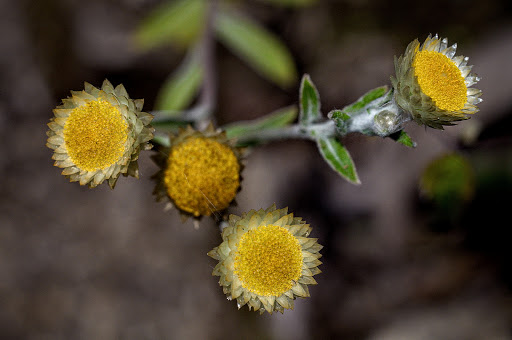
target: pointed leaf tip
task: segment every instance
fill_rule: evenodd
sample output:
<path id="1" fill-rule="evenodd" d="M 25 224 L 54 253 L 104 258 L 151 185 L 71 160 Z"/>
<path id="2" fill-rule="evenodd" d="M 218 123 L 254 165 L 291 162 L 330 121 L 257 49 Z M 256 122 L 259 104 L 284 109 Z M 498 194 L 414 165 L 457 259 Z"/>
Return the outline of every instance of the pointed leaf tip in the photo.
<path id="1" fill-rule="evenodd" d="M 361 184 L 354 163 L 347 149 L 334 137 L 328 138 L 321 138 L 317 140 L 318 147 L 321 154 L 326 162 L 345 179 L 353 184 Z"/>
<path id="2" fill-rule="evenodd" d="M 302 79 L 300 87 L 300 109 L 299 122 L 303 125 L 308 125 L 317 121 L 318 121 L 321 116 L 321 106 L 319 94 L 309 75 L 305 74 Z"/>
<path id="3" fill-rule="evenodd" d="M 397 142 L 411 148 L 415 148 L 417 145 L 405 131 L 401 130 L 389 136 L 391 138 Z"/>

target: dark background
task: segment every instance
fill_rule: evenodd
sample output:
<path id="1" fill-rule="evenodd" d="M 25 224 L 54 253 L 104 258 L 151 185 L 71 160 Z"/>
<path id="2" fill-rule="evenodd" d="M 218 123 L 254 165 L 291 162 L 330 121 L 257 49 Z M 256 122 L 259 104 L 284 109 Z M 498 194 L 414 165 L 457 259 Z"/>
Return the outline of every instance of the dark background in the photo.
<path id="1" fill-rule="evenodd" d="M 161 2 L 157 0 L 21 0 L 0 0 L 0 136 L 3 145 L 0 166 L 0 339 L 278 339 L 475 340 L 512 339 L 511 260 L 509 235 L 512 186 L 512 85 L 512 6 L 509 1 L 372 1 L 368 0 L 320 1 L 312 7 L 297 10 L 278 8 L 256 1 L 241 2 L 241 9 L 281 37 L 293 53 L 300 74 L 309 72 L 321 95 L 324 112 L 347 105 L 369 89 L 386 84 L 393 73 L 393 55 L 400 55 L 410 41 L 436 32 L 459 44 L 458 54 L 467 55 L 482 80 L 475 87 L 483 90 L 481 110 L 470 120 L 440 132 L 409 123 L 405 129 L 419 145 L 413 150 L 387 139 L 351 135 L 344 140 L 355 161 L 363 185 L 354 186 L 341 179 L 322 160 L 312 143 L 304 141 L 277 142 L 254 150 L 247 159 L 235 214 L 275 203 L 304 218 L 314 228 L 312 234 L 324 247 L 319 285 L 311 288 L 312 298 L 296 301 L 294 312 L 261 316 L 226 299 L 211 272 L 216 262 L 205 255 L 221 241 L 217 227 L 207 218 L 196 231 L 191 221 L 182 224 L 176 211 L 165 212 L 153 199 L 150 177 L 157 169 L 146 152 L 140 156 L 141 179 L 121 178 L 113 192 L 105 184 L 93 190 L 68 182 L 52 164 L 51 151 L 45 147 L 47 123 L 55 106 L 73 90 L 82 90 L 84 80 L 99 87 L 104 78 L 124 84 L 132 98 L 145 98 L 145 110 L 151 111 L 159 87 L 180 61 L 183 53 L 170 47 L 142 53 L 133 46 L 132 33 L 141 19 Z M 298 84 L 284 91 L 267 82 L 220 45 L 216 45 L 219 91 L 218 124 L 256 118 L 297 101 Z M 454 209 L 438 206 L 421 195 L 417 185 L 424 168 L 439 156 L 456 149 L 469 160 L 475 174 L 474 196 Z M 474 135 L 471 131 L 481 131 L 476 142 L 461 143 L 462 136 Z"/>

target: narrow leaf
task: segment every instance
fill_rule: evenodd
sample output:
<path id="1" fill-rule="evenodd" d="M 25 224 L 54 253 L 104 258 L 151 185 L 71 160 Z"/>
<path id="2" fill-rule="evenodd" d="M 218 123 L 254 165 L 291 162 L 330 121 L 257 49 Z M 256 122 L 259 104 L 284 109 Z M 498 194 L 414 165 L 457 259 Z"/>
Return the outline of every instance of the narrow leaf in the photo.
<path id="1" fill-rule="evenodd" d="M 228 138 L 237 138 L 246 134 L 267 129 L 278 128 L 286 126 L 293 122 L 297 117 L 297 108 L 294 106 L 289 106 L 276 111 L 256 120 L 250 121 L 242 121 L 226 126 L 223 128 L 226 132 Z"/>
<path id="2" fill-rule="evenodd" d="M 153 137 L 152 142 L 169 148 L 170 144 L 169 136 L 161 135 L 162 134 L 158 134 Z"/>
<path id="3" fill-rule="evenodd" d="M 299 122 L 303 125 L 308 125 L 318 120 L 321 116 L 320 108 L 321 106 L 319 94 L 315 86 L 311 80 L 309 75 L 305 74 L 302 79 L 300 89 L 300 107 Z"/>
<path id="4" fill-rule="evenodd" d="M 286 46 L 275 36 L 254 22 L 239 15 L 224 10 L 219 12 L 216 18 L 215 24 L 216 32 L 220 40 L 224 44 L 242 59 L 255 69 L 258 73 L 282 87 L 288 87 L 296 81 L 297 76 L 293 59 Z"/>
<path id="5" fill-rule="evenodd" d="M 360 110 L 370 103 L 376 99 L 381 97 L 385 95 L 389 90 L 388 86 L 382 86 L 377 88 L 373 89 L 366 93 L 362 96 L 355 102 L 349 105 L 342 109 L 343 112 L 347 112 L 348 113 Z"/>
<path id="6" fill-rule="evenodd" d="M 197 40 L 203 28 L 206 4 L 204 0 L 181 0 L 177 1 L 165 1 L 151 12 L 140 24 L 135 33 L 135 40 L 137 45 L 143 49 L 150 49 L 167 43 L 180 47 L 187 47 Z"/>
<path id="7" fill-rule="evenodd" d="M 415 148 L 417 145 L 405 131 L 401 130 L 389 136 L 391 138 L 397 142 L 402 144 L 408 147 Z"/>
<path id="8" fill-rule="evenodd" d="M 354 184 L 360 184 L 356 169 L 352 159 L 347 149 L 335 138 L 331 137 L 332 138 L 321 138 L 317 140 L 320 153 L 328 164 L 343 177 L 350 182 Z"/>
<path id="9" fill-rule="evenodd" d="M 158 94 L 155 105 L 156 110 L 169 110 L 177 113 L 188 106 L 192 101 L 196 95 L 200 87 L 203 74 L 201 65 L 197 57 L 194 55 L 193 57 L 189 58 L 172 74 L 169 77 L 162 86 Z"/>

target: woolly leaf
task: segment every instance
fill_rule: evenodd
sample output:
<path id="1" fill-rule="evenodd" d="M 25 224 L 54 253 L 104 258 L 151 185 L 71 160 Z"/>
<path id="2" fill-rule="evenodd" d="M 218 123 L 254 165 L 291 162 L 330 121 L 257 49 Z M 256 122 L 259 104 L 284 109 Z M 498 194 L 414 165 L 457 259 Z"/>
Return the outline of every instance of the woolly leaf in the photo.
<path id="1" fill-rule="evenodd" d="M 302 79 L 300 89 L 300 107 L 299 122 L 303 125 L 308 125 L 317 121 L 318 121 L 321 116 L 320 107 L 321 105 L 318 91 L 307 73 Z"/>
<path id="2" fill-rule="evenodd" d="M 347 113 L 357 111 L 363 108 L 370 103 L 376 99 L 381 97 L 385 95 L 389 90 L 388 86 L 383 86 L 373 89 L 366 93 L 362 96 L 355 102 L 347 106 L 340 111 Z"/>
<path id="3" fill-rule="evenodd" d="M 321 154 L 326 162 L 345 179 L 354 184 L 360 184 L 356 169 L 352 159 L 347 149 L 334 137 L 328 138 L 321 138 L 317 140 L 318 147 Z"/>

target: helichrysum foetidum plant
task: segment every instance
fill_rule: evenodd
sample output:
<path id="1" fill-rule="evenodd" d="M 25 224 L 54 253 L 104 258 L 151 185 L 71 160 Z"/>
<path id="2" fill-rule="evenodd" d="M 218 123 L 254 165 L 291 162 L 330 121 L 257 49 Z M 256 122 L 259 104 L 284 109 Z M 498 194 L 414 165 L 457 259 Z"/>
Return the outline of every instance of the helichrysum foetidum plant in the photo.
<path id="1" fill-rule="evenodd" d="M 468 58 L 463 56 L 455 56 L 457 45 L 448 46 L 447 38 L 440 39 L 436 34 L 434 37 L 429 36 L 421 46 L 417 39 L 410 43 L 402 56 L 395 60 L 396 78 L 392 77 L 395 102 L 419 124 L 441 129 L 446 125 L 453 125 L 452 122 L 468 119 L 467 115 L 478 112 L 477 104 L 481 102 L 481 91 L 470 87 L 480 80 L 475 74 L 471 73 L 472 66 L 467 66 Z"/>
<path id="2" fill-rule="evenodd" d="M 238 309 L 247 304 L 249 308 L 261 313 L 278 311 L 282 313 L 286 309 L 293 309 L 296 296 L 304 298 L 309 296 L 308 285 L 317 284 L 313 276 L 321 272 L 317 267 L 322 263 L 319 259 L 322 246 L 317 243 L 317 239 L 308 237 L 312 228 L 300 218 L 287 213 L 287 209 L 277 209 L 273 206 L 265 210 L 256 211 L 252 210 L 241 216 L 229 215 L 229 224 L 222 232 L 223 242 L 207 254 L 219 262 L 213 271 L 213 275 L 220 277 L 219 283 L 222 287 L 229 300 L 237 300 Z"/>
<path id="3" fill-rule="evenodd" d="M 160 169 L 153 177 L 156 182 L 154 193 L 159 201 L 166 201 L 176 207 L 184 217 L 189 216 L 197 218 L 219 214 L 231 205 L 240 187 L 242 166 L 241 161 L 242 156 L 240 148 L 235 147 L 234 142 L 227 138 L 225 132 L 217 131 L 211 125 L 204 131 L 197 131 L 190 127 L 180 131 L 177 136 L 172 136 L 170 140 L 170 147 L 159 147 L 153 158 Z"/>
<path id="4" fill-rule="evenodd" d="M 265 210 L 252 210 L 240 216 L 230 215 L 227 221 L 224 213 L 233 204 L 240 188 L 243 155 L 240 146 L 254 146 L 274 140 L 294 138 L 308 139 L 316 143 L 320 153 L 329 166 L 351 183 L 359 184 L 360 180 L 350 154 L 340 139 L 349 133 L 360 133 L 370 136 L 390 137 L 408 147 L 416 145 L 403 129 L 403 124 L 411 120 L 421 125 L 441 129 L 478 111 L 477 104 L 481 102 L 481 90 L 470 87 L 480 80 L 467 64 L 468 58 L 455 55 L 456 45 L 448 46 L 447 40 L 428 36 L 421 46 L 418 40 L 411 42 L 402 56 L 395 59 L 396 76 L 391 78 L 392 87 L 384 86 L 371 90 L 343 109 L 330 111 L 326 116 L 322 113 L 319 93 L 308 74 L 304 76 L 300 85 L 298 110 L 285 108 L 255 121 L 235 122 L 218 131 L 211 125 L 202 132 L 189 126 L 201 126 L 210 119 L 215 105 L 212 72 L 205 72 L 203 94 L 196 107 L 184 112 L 162 111 L 154 125 L 175 132 L 169 136 L 153 136 L 152 115 L 142 112 L 143 100 L 131 100 L 121 84 L 115 88 L 106 80 L 100 89 L 85 82 L 85 90 L 75 92 L 54 110 L 54 115 L 49 124 L 47 147 L 54 149 L 55 166 L 63 168 L 62 174 L 83 185 L 94 187 L 105 181 L 113 188 L 120 174 L 138 177 L 137 161 L 140 150 L 150 149 L 152 139 L 160 144 L 152 158 L 160 168 L 153 178 L 156 182 L 154 193 L 157 199 L 177 208 L 183 217 L 194 217 L 196 224 L 202 216 L 213 216 L 222 228 L 222 243 L 207 254 L 219 262 L 213 271 L 229 300 L 236 300 L 239 308 L 245 305 L 251 310 L 271 313 L 293 308 L 296 297 L 309 297 L 308 286 L 317 284 L 313 276 L 319 273 L 321 247 L 315 238 L 308 238 L 312 228 L 299 218 L 273 206 Z M 179 78 L 192 82 L 195 86 L 184 86 L 185 90 L 197 90 L 201 76 L 192 76 L 201 69 L 198 58 L 191 58 L 184 71 L 178 72 Z M 244 41 L 243 47 L 255 47 L 245 43 L 248 31 L 225 29 L 225 36 L 242 32 L 246 35 L 230 41 Z M 213 36 L 206 34 L 198 51 L 214 46 L 207 41 Z M 200 6 L 209 3 L 209 11 L 215 11 L 213 3 L 197 1 Z M 182 88 L 174 85 L 165 87 L 167 91 Z M 228 20 L 226 28 L 237 22 Z M 210 67 L 215 64 L 202 60 Z M 202 53 L 211 57 L 215 53 Z M 188 125 L 186 129 L 176 128 Z"/>
<path id="5" fill-rule="evenodd" d="M 92 188 L 107 180 L 110 187 L 114 187 L 120 174 L 133 176 L 138 178 L 138 157 L 141 149 L 146 150 L 153 146 L 148 142 L 153 138 L 153 128 L 149 125 L 154 116 L 142 111 L 143 100 L 131 100 L 122 84 L 114 88 L 109 81 L 105 80 L 100 90 L 86 82 L 84 91 L 71 91 L 72 96 L 62 100 L 62 104 L 53 110 L 54 115 L 49 124 L 47 146 L 55 151 L 52 157 L 55 161 L 54 165 L 63 169 L 62 174 L 69 178 L 71 182 L 77 181 L 82 185 L 87 185 Z"/>

